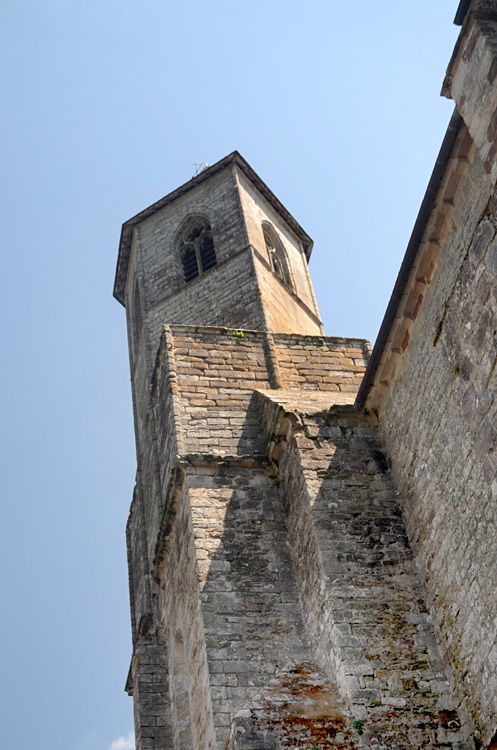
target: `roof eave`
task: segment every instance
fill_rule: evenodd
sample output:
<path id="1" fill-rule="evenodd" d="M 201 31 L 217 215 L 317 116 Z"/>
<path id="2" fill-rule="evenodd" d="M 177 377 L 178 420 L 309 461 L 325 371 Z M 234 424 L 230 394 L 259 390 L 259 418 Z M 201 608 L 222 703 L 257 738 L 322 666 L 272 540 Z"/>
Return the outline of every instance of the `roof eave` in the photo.
<path id="1" fill-rule="evenodd" d="M 465 19 L 467 13 L 470 8 L 471 4 L 471 0 L 460 0 L 460 1 L 453 23 L 456 25 L 462 26 Z"/>
<path id="2" fill-rule="evenodd" d="M 377 370 L 402 298 L 412 268 L 418 251 L 419 245 L 430 216 L 457 136 L 463 120 L 455 109 L 450 121 L 414 226 L 398 276 L 368 364 L 356 398 L 355 407 L 359 409 L 364 406 L 369 392 L 374 384 L 374 378 Z"/>

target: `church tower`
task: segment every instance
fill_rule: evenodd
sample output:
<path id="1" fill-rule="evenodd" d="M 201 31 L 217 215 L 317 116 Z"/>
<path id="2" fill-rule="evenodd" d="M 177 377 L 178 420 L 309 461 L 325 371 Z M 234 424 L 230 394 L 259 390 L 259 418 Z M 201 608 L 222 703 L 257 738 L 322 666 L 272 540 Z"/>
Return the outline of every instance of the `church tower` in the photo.
<path id="1" fill-rule="evenodd" d="M 137 452 L 137 474 L 127 531 L 133 646 L 127 689 L 133 696 L 137 750 L 267 750 L 293 746 L 313 750 L 331 747 L 466 748 L 461 721 L 423 604 L 397 500 L 372 417 L 352 408 L 370 350 L 368 341 L 324 336 L 307 266 L 313 244 L 308 235 L 236 151 L 123 224 L 114 295 L 126 307 Z"/>

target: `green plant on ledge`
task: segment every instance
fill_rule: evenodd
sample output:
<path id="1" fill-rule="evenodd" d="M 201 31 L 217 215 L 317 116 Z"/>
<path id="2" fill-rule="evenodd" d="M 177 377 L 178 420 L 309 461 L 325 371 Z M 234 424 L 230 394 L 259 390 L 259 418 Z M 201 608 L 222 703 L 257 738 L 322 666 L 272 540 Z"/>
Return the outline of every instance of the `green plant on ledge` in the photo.
<path id="1" fill-rule="evenodd" d="M 354 720 L 353 725 L 354 728 L 360 736 L 363 732 L 363 728 L 364 724 L 363 721 L 359 720 Z"/>

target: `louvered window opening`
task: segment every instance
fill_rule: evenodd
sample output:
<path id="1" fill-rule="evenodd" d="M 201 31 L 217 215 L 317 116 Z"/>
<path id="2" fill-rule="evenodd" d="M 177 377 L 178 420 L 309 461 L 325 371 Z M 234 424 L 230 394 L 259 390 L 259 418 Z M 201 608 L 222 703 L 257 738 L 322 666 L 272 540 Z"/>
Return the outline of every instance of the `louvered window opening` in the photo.
<path id="1" fill-rule="evenodd" d="M 286 284 L 290 286 L 290 281 L 283 261 L 280 257 L 281 249 L 277 247 L 277 243 L 273 237 L 271 232 L 265 227 L 263 229 L 263 233 L 267 251 L 273 269 Z"/>
<path id="2" fill-rule="evenodd" d="M 184 278 L 187 283 L 216 265 L 216 257 L 213 239 L 210 225 L 205 221 L 198 220 L 185 231 L 181 243 L 181 250 Z"/>

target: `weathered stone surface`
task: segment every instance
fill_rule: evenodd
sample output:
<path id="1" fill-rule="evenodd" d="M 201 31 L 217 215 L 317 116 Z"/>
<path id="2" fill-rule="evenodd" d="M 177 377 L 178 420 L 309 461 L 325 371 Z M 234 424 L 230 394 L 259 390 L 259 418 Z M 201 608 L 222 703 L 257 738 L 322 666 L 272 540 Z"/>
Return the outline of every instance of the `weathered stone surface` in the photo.
<path id="1" fill-rule="evenodd" d="M 290 546 L 295 560 L 306 629 L 311 637 L 314 656 L 329 674 L 333 674 L 349 709 L 365 730 L 387 747 L 436 747 L 443 711 L 452 711 L 458 729 L 457 702 L 453 699 L 413 565 L 401 511 L 376 429 L 352 409 L 333 407 L 328 413 L 302 416 L 279 462 L 282 491 L 286 501 Z M 458 731 L 445 733 L 445 741 L 454 747 L 464 739 Z"/>
<path id="2" fill-rule="evenodd" d="M 497 3 L 487 1 L 471 3 L 446 78 L 444 93 L 453 98 L 462 119 L 422 232 L 402 298 L 381 351 L 381 357 L 366 404 L 378 416 L 381 441 L 390 461 L 418 574 L 426 594 L 426 602 L 454 694 L 459 702 L 458 713 L 466 733 L 474 732 L 477 747 L 490 747 L 495 741 L 497 726 L 497 686 L 495 667 L 497 624 L 495 545 L 496 444 L 497 426 L 496 396 L 497 330 L 496 135 Z M 424 296 L 414 319 L 407 324 L 408 301 L 416 287 Z M 401 335 L 408 326 L 410 339 L 404 348 L 400 347 Z"/>
<path id="3" fill-rule="evenodd" d="M 359 382 L 362 341 L 274 335 L 275 354 L 285 389 L 271 389 L 262 333 L 182 326 L 171 326 L 165 333 L 156 366 L 151 403 L 156 413 L 158 472 L 163 501 L 161 517 L 150 514 L 144 530 L 159 600 L 152 605 L 165 628 L 169 644 L 181 642 L 188 675 L 189 734 L 195 747 L 282 747 L 297 741 L 310 747 L 356 747 L 359 737 L 381 747 L 456 747 L 463 737 L 441 722 L 448 710 L 459 721 L 448 682 L 422 601 L 397 501 L 374 425 L 345 405 L 351 394 L 339 391 L 344 381 Z M 335 732 L 327 719 L 299 713 L 299 721 L 288 724 L 290 714 L 276 715 L 269 704 L 259 705 L 256 698 L 289 663 L 310 664 L 316 660 L 330 692 L 342 702 L 343 715 Z M 304 368 L 311 383 L 321 382 L 328 357 L 333 360 L 334 376 L 328 375 L 328 392 L 299 388 Z M 171 706 L 171 735 L 180 733 L 176 704 Z M 138 545 L 131 552 L 131 572 L 141 562 Z M 178 692 L 173 663 L 167 669 L 174 691 Z M 305 701 L 306 689 L 295 689 L 294 701 Z M 327 730 L 318 741 L 310 728 Z M 181 446 L 182 459 L 167 458 Z M 158 703 L 156 720 L 163 715 L 163 705 Z M 131 520 L 129 533 L 139 538 Z M 350 728 L 355 721 L 362 735 Z M 436 738 L 443 729 L 444 742 Z"/>
<path id="4" fill-rule="evenodd" d="M 494 734 L 497 721 L 497 685 L 492 657 L 497 639 L 495 555 L 495 500 L 492 488 L 497 472 L 497 462 L 494 456 L 497 432 L 497 415 L 495 397 L 496 332 L 497 327 L 495 247 L 496 227 L 492 212 L 493 191 L 479 156 L 475 153 L 468 173 L 454 197 L 454 210 L 435 272 L 411 334 L 411 341 L 387 389 L 373 388 L 368 405 L 378 411 L 381 438 L 392 465 L 418 569 L 427 592 L 427 605 L 433 619 L 452 683 L 462 702 L 461 713 L 468 726 L 474 725 L 484 742 Z M 473 190 L 469 194 L 466 189 L 469 182 Z"/>
<path id="5" fill-rule="evenodd" d="M 370 354 L 368 341 L 324 336 L 307 269 L 305 233 L 251 173 L 231 162 L 134 223 L 123 294 L 127 309 L 138 468 L 127 534 L 134 653 L 126 689 L 134 696 L 137 750 L 256 750 L 378 747 L 391 750 L 492 747 L 497 735 L 497 649 L 494 503 L 497 492 L 497 404 L 495 400 L 497 351 L 497 197 L 494 193 L 493 110 L 480 114 L 482 102 L 493 102 L 497 24 L 480 15 L 467 22 L 449 81 L 467 123 L 460 126 L 442 176 L 377 363 L 365 411 L 352 407 Z M 185 284 L 177 239 L 189 216 L 210 222 L 216 255 L 215 265 Z M 268 222 L 281 244 L 286 273 L 275 263 L 262 232 Z M 465 90 L 474 73 L 484 97 Z M 494 13 L 486 1 L 479 10 Z"/>
<path id="6" fill-rule="evenodd" d="M 339 748 L 346 750 L 362 747 L 372 743 L 380 748 L 378 740 L 365 732 L 362 727 L 354 728 L 351 717 L 336 687 L 331 684 L 315 664 L 307 663 L 298 664 L 291 662 L 275 676 L 253 700 L 250 707 L 235 714 L 230 731 L 228 750 L 276 750 L 283 747 L 316 748 Z"/>

